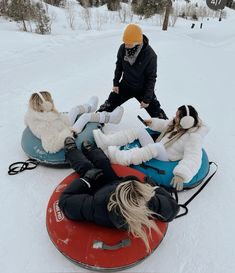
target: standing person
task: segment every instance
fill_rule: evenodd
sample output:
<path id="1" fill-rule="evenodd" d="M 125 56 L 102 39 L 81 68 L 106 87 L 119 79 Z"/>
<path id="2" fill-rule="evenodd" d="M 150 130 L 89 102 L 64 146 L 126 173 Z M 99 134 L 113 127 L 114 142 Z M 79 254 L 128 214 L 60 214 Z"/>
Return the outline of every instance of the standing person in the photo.
<path id="1" fill-rule="evenodd" d="M 99 112 L 106 111 L 110 112 L 111 111 L 131 98 L 136 98 L 140 104 L 140 108 L 145 108 L 151 117 L 157 117 L 163 119 L 168 119 L 165 113 L 161 108 L 154 91 L 157 74 L 157 56 L 156 54 L 149 44 L 149 40 L 142 32 L 141 28 L 137 25 L 133 24 L 129 24 L 126 28 L 123 35 L 123 42 L 118 51 L 112 91 L 104 104 L 102 104 L 98 110 Z"/>
<path id="2" fill-rule="evenodd" d="M 80 178 L 75 178 L 70 185 L 68 185 L 62 193 L 59 199 L 59 207 L 68 219 L 76 221 L 90 221 L 103 226 L 112 227 L 127 231 L 135 237 L 140 238 L 145 244 L 147 251 L 150 251 L 149 242 L 149 238 L 151 238 L 151 229 L 160 232 L 159 228 L 153 219 L 169 222 L 175 218 L 179 210 L 177 202 L 165 190 L 147 183 L 142 183 L 134 176 L 118 177 L 112 168 L 109 160 L 102 150 L 92 145 L 87 140 L 82 143 L 82 151 L 77 149 L 76 144 L 73 138 L 69 137 L 65 141 L 65 153 L 66 159 L 74 170 L 80 175 Z"/>

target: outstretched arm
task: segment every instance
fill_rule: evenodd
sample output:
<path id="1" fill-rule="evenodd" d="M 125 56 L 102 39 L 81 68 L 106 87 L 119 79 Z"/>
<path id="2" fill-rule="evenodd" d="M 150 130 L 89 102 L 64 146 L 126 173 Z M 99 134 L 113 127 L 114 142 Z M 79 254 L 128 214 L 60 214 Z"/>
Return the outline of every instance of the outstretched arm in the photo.
<path id="1" fill-rule="evenodd" d="M 154 131 L 162 132 L 172 121 L 168 120 L 161 119 L 157 118 L 152 118 L 150 119 L 144 120 L 147 126 Z"/>

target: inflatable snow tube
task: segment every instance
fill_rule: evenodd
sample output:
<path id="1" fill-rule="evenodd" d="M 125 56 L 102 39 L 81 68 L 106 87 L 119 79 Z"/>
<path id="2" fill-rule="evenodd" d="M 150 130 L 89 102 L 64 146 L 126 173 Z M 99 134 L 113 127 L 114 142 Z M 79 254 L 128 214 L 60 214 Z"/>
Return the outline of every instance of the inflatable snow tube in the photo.
<path id="1" fill-rule="evenodd" d="M 148 161 L 139 165 L 131 165 L 130 167 L 140 171 L 148 176 L 152 178 L 152 180 L 157 184 L 155 185 L 163 186 L 169 188 L 173 188 L 170 184 L 171 181 L 173 177 L 173 171 L 176 165 L 177 165 L 179 161 L 161 161 L 156 159 L 152 159 Z M 196 175 L 192 178 L 192 180 L 187 183 L 184 183 L 184 189 L 190 189 L 195 187 L 201 183 L 207 175 L 209 172 L 210 166 L 209 162 L 208 157 L 204 149 L 202 151 L 202 159 L 201 166 L 199 170 Z M 131 149 L 135 147 L 141 147 L 141 146 L 138 140 L 135 141 L 120 148 L 126 150 Z"/>
<path id="2" fill-rule="evenodd" d="M 42 146 L 41 140 L 36 137 L 31 131 L 28 127 L 26 127 L 22 134 L 21 145 L 23 150 L 28 157 L 34 159 L 38 161 L 42 164 L 50 166 L 65 167 L 69 166 L 67 162 L 65 160 L 64 153 L 63 149 L 55 153 L 49 153 L 44 150 Z M 78 148 L 82 147 L 81 146 L 81 143 L 85 140 L 90 140 L 88 141 L 94 142 L 93 133 L 91 132 L 95 129 L 99 128 L 101 125 L 98 123 L 88 123 L 84 129 L 78 136 L 76 139 L 76 143 Z"/>
<path id="3" fill-rule="evenodd" d="M 155 250 L 161 242 L 167 230 L 168 224 L 158 221 L 157 223 L 162 233 L 161 235 L 152 230 L 152 239 L 150 239 L 150 253 L 146 253 L 146 249 L 143 241 L 137 238 L 134 238 L 126 232 L 112 228 L 102 227 L 90 222 L 77 222 L 66 219 L 58 206 L 59 197 L 64 188 L 74 180 L 79 174 L 73 173 L 64 179 L 57 187 L 50 198 L 47 209 L 46 218 L 46 224 L 48 233 L 51 240 L 57 249 L 70 260 L 87 269 L 98 271 L 116 271 L 125 269 L 134 266 L 143 260 Z M 118 165 L 113 165 L 113 168 L 119 176 L 134 175 L 143 181 L 144 175 L 138 171 L 131 168 Z"/>

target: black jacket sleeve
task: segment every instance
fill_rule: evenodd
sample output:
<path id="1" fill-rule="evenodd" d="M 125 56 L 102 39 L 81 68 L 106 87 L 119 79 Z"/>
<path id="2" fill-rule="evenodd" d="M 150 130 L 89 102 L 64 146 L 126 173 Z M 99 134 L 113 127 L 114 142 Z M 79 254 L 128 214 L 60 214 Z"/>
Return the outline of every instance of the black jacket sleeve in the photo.
<path id="1" fill-rule="evenodd" d="M 71 184 L 67 186 L 65 190 L 62 193 L 59 199 L 59 206 L 62 211 L 68 219 L 75 220 L 92 220 L 93 216 L 93 208 L 94 204 L 93 197 L 90 193 L 90 190 L 85 182 L 80 179 L 75 179 Z"/>
<path id="2" fill-rule="evenodd" d="M 152 100 L 153 97 L 156 80 L 157 74 L 157 56 L 155 53 L 151 58 L 148 65 L 147 66 L 144 73 L 145 75 L 144 87 L 144 91 L 143 102 L 148 103 Z"/>
<path id="3" fill-rule="evenodd" d="M 113 86 L 119 86 L 119 82 L 122 76 L 123 70 L 122 60 L 123 58 L 123 45 L 121 45 L 118 51 L 116 65 L 115 71 L 114 73 Z"/>
<path id="4" fill-rule="evenodd" d="M 161 188 L 156 188 L 155 191 L 155 196 L 151 198 L 151 199 L 148 204 L 149 209 L 155 212 L 158 215 L 153 215 L 153 216 L 162 221 L 169 222 L 173 220 L 177 215 L 179 211 L 179 206 L 174 198 L 165 190 Z"/>

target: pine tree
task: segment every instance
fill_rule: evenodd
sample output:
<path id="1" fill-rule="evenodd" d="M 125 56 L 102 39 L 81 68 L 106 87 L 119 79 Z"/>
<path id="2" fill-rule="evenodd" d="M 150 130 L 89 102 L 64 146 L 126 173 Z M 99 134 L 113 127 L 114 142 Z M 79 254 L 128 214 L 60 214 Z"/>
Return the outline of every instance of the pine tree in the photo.
<path id="1" fill-rule="evenodd" d="M 112 11 L 116 11 L 120 9 L 121 8 L 120 4 L 120 0 L 109 0 L 111 1 L 107 1 L 107 6 L 108 10 Z"/>
<path id="2" fill-rule="evenodd" d="M 54 6 L 61 7 L 65 7 L 65 2 L 67 1 L 63 0 L 44 0 L 44 2 Z"/>
<path id="3" fill-rule="evenodd" d="M 28 30 L 27 31 L 26 21 L 30 19 L 32 12 L 32 6 L 30 2 L 30 0 L 12 0 L 8 7 L 8 16 L 12 18 L 16 21 L 22 23 L 23 27 L 23 30 L 27 32 Z"/>
<path id="4" fill-rule="evenodd" d="M 132 9 L 135 14 L 143 16 L 146 18 L 148 18 L 154 15 L 154 14 L 163 12 L 164 8 L 164 0 L 133 0 L 132 3 Z"/>
<path id="5" fill-rule="evenodd" d="M 8 5 L 8 0 L 0 0 L 0 16 L 2 14 L 3 15 L 7 15 Z"/>
<path id="6" fill-rule="evenodd" d="M 51 21 L 49 16 L 47 15 L 46 11 L 43 7 L 42 3 L 40 2 L 39 2 L 34 5 L 34 18 L 36 22 L 36 27 L 35 32 L 39 34 L 46 34 L 51 32 L 51 30 L 50 21 Z"/>

